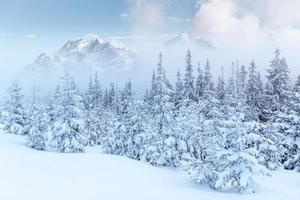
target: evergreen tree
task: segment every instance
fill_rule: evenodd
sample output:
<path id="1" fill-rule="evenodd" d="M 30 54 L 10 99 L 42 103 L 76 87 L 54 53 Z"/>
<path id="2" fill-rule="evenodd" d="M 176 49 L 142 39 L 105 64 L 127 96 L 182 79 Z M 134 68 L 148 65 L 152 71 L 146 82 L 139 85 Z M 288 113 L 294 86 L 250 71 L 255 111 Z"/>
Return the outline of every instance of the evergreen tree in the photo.
<path id="1" fill-rule="evenodd" d="M 56 105 L 55 111 L 59 117 L 55 118 L 53 125 L 49 127 L 49 139 L 48 146 L 49 150 L 54 151 L 70 153 L 73 152 L 84 152 L 84 146 L 86 146 L 88 141 L 87 140 L 88 137 L 84 128 L 83 110 L 84 106 L 82 97 L 78 93 L 78 91 L 73 79 L 67 72 L 62 80 L 63 80 L 62 90 L 61 95 L 59 98 L 58 105 Z"/>
<path id="2" fill-rule="evenodd" d="M 222 75 L 218 77 L 218 80 L 216 88 L 216 94 L 218 99 L 223 106 L 224 103 L 226 94 L 225 89 L 225 83 L 224 78 L 223 67 L 222 69 Z"/>
<path id="3" fill-rule="evenodd" d="M 46 150 L 47 146 L 48 139 L 47 136 L 47 131 L 49 120 L 48 116 L 43 107 L 36 104 L 35 105 L 32 114 L 31 121 L 32 119 L 32 121 L 28 136 L 28 145 L 32 148 L 38 150 Z"/>
<path id="4" fill-rule="evenodd" d="M 27 131 L 25 127 L 26 125 L 26 118 L 25 111 L 23 105 L 23 96 L 21 92 L 21 89 L 17 83 L 12 83 L 12 84 L 8 89 L 9 98 L 8 99 L 6 103 L 6 108 L 7 116 L 5 120 L 4 126 L 4 130 L 9 133 L 19 135 L 26 135 Z"/>
<path id="5" fill-rule="evenodd" d="M 169 131 L 168 129 L 170 124 L 171 118 L 171 99 L 173 94 L 173 90 L 171 85 L 167 79 L 165 70 L 162 65 L 162 55 L 160 52 L 159 57 L 159 62 L 157 68 L 156 87 L 155 85 L 156 89 L 155 95 L 153 99 L 154 107 L 154 111 L 153 115 L 154 121 L 155 126 L 159 134 L 166 132 L 164 131 Z"/>
<path id="6" fill-rule="evenodd" d="M 184 79 L 184 86 L 183 91 L 185 99 L 189 100 L 187 101 L 195 100 L 195 96 L 194 91 L 195 93 L 194 84 L 193 69 L 192 62 L 192 58 L 190 50 L 188 50 L 186 56 L 186 63 Z"/>
<path id="7" fill-rule="evenodd" d="M 243 64 L 241 67 L 237 66 L 236 82 L 238 103 L 239 109 L 241 110 L 245 107 L 246 103 L 246 93 L 247 77 L 247 73 L 246 68 Z"/>
<path id="8" fill-rule="evenodd" d="M 207 99 L 212 98 L 210 97 L 214 95 L 214 88 L 213 77 L 211 73 L 211 68 L 209 60 L 207 58 L 207 62 L 206 62 L 203 80 L 204 84 L 202 85 L 204 85 L 204 89 L 203 93 L 204 95 L 204 99 Z"/>
<path id="9" fill-rule="evenodd" d="M 269 85 L 268 84 L 269 88 L 267 88 L 268 98 L 269 96 L 271 103 L 267 106 L 273 111 L 280 110 L 284 109 L 282 108 L 287 105 L 289 100 L 289 91 L 288 80 L 289 82 L 288 67 L 285 58 L 281 58 L 280 55 L 280 50 L 276 49 L 274 58 L 271 62 L 270 67 L 271 68 L 267 70 L 267 77 Z"/>
<path id="10" fill-rule="evenodd" d="M 181 79 L 181 75 L 179 70 L 178 69 L 177 76 L 177 80 L 175 84 L 175 88 L 174 101 L 175 111 L 178 111 L 181 107 L 183 103 L 184 96 L 183 91 L 183 83 Z"/>
<path id="11" fill-rule="evenodd" d="M 195 94 L 197 98 L 198 101 L 203 98 L 204 94 L 203 95 L 204 91 L 204 78 L 203 73 L 200 67 L 200 63 L 199 62 L 199 66 L 197 70 L 198 72 L 196 83 L 196 89 Z"/>
<path id="12" fill-rule="evenodd" d="M 248 107 L 248 117 L 252 120 L 259 120 L 259 116 L 261 115 L 263 107 L 263 88 L 259 73 L 257 71 L 254 61 L 252 61 L 249 68 L 248 73 L 248 77 L 246 89 L 246 103 Z"/>

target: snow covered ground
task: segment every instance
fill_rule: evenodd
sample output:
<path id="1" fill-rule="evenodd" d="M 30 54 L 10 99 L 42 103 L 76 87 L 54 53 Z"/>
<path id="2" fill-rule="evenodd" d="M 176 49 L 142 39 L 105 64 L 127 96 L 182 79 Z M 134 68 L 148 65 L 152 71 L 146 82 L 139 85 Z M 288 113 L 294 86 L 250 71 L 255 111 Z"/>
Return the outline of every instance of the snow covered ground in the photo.
<path id="1" fill-rule="evenodd" d="M 65 154 L 42 152 L 31 149 L 26 146 L 26 139 L 20 136 L 0 134 L 0 200 L 58 200 L 62 199 L 79 200 L 183 200 L 187 199 L 190 200 L 231 200 L 250 199 L 261 200 L 274 199 L 299 200 L 300 196 L 300 174 L 295 172 L 280 170 L 273 173 L 272 177 L 260 177 L 259 181 L 261 185 L 257 193 L 252 195 L 242 195 L 237 193 L 223 192 L 217 192 L 204 185 L 195 185 L 189 182 L 187 176 L 178 170 L 152 167 L 146 163 L 140 162 L 117 156 L 101 154 L 100 148 L 90 148 L 87 153 L 77 154 Z"/>

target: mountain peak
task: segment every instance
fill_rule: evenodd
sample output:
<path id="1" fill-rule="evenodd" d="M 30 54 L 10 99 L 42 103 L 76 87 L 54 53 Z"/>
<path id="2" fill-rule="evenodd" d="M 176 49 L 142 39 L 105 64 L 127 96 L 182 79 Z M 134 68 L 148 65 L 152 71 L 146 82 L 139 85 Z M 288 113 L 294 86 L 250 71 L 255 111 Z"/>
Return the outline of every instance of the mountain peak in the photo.
<path id="1" fill-rule="evenodd" d="M 83 38 L 87 39 L 92 40 L 100 39 L 102 37 L 95 33 L 89 33 L 77 39 L 82 39 Z"/>
<path id="2" fill-rule="evenodd" d="M 62 56 L 66 57 L 71 56 L 75 54 L 77 55 L 80 54 L 86 54 L 86 53 L 105 48 L 118 49 L 120 49 L 127 50 L 122 43 L 108 39 L 106 39 L 98 35 L 93 33 L 90 33 L 84 36 L 73 40 L 69 40 L 58 52 L 59 55 Z"/>
<path id="3" fill-rule="evenodd" d="M 93 69 L 100 69 L 102 70 L 112 68 L 110 69 L 129 68 L 133 67 L 135 62 L 137 58 L 137 54 L 120 43 L 109 39 L 103 38 L 96 34 L 91 33 L 82 37 L 67 41 L 63 46 L 57 53 L 52 56 L 49 56 L 45 54 L 41 54 L 37 57 L 32 66 L 40 67 L 53 68 L 51 67 L 59 68 L 67 66 L 79 67 L 84 68 L 82 67 Z"/>
<path id="4" fill-rule="evenodd" d="M 184 32 L 180 33 L 177 37 L 179 40 L 179 38 L 188 42 L 190 41 L 192 37 L 191 34 L 190 34 L 186 32 Z"/>
<path id="5" fill-rule="evenodd" d="M 187 32 L 182 32 L 166 42 L 165 45 L 165 46 L 170 47 L 174 47 L 189 48 L 193 47 L 200 48 L 209 49 L 213 49 L 215 48 L 214 45 L 207 41 L 200 38 L 198 38 Z"/>

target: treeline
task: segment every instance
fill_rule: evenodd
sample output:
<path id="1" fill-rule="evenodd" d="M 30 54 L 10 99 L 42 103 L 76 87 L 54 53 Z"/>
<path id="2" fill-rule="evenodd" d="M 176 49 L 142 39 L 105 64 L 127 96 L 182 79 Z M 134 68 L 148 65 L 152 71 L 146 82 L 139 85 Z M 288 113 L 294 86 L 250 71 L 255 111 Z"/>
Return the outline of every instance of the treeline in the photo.
<path id="1" fill-rule="evenodd" d="M 276 50 L 267 72 L 267 80 L 264 84 L 253 60 L 248 67 L 242 66 L 233 67 L 229 80 L 225 80 L 222 74 L 214 83 L 210 64 L 208 60 L 204 66 L 198 66 L 196 73 L 192 64 L 191 51 L 187 52 L 183 75 L 178 71 L 176 84 L 171 84 L 167 77 L 160 53 L 157 67 L 153 72 L 150 88 L 146 90 L 143 97 L 138 97 L 132 89 L 132 84 L 130 80 L 125 84 L 124 89 L 119 89 L 113 84 L 106 90 L 102 89 L 97 74 L 90 80 L 87 91 L 83 94 L 76 85 L 73 78 L 67 73 L 46 106 L 35 101 L 29 106 L 24 107 L 21 89 L 15 82 L 9 89 L 9 97 L 3 119 L 6 132 L 19 135 L 26 135 L 28 139 L 28 145 L 34 149 L 67 153 L 84 152 L 85 146 L 101 145 L 104 152 L 128 157 L 134 159 L 148 162 L 156 166 L 166 166 L 179 167 L 187 172 L 195 183 L 206 183 L 215 190 L 225 190 L 234 188 L 242 192 L 254 192 L 254 175 L 268 174 L 268 170 L 273 170 L 280 168 L 300 171 L 300 151 L 296 140 L 300 135 L 300 77 L 292 88 L 289 82 L 289 72 L 285 58 L 281 57 L 280 51 Z"/>

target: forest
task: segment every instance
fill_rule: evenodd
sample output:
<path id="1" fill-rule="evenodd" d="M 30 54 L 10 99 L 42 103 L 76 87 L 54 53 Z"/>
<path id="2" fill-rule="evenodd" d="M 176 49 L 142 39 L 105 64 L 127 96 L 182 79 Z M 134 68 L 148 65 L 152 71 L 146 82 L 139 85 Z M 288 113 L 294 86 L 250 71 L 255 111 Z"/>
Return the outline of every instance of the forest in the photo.
<path id="1" fill-rule="evenodd" d="M 122 156 L 149 163 L 155 166 L 177 168 L 184 171 L 192 182 L 205 184 L 214 189 L 220 191 L 235 189 L 242 193 L 255 193 L 255 182 L 252 176 L 261 175 L 269 175 L 271 171 L 282 168 L 300 172 L 300 77 L 295 81 L 290 79 L 288 65 L 286 60 L 277 48 L 266 72 L 259 72 L 254 60 L 247 65 L 233 65 L 231 75 L 226 79 L 223 72 L 217 77 L 213 77 L 209 60 L 203 65 L 194 65 L 192 59 L 192 52 L 187 50 L 185 64 L 177 73 L 177 79 L 175 83 L 170 82 L 164 67 L 163 56 L 159 54 L 157 65 L 154 69 L 149 87 L 141 95 L 133 89 L 134 80 L 129 79 L 125 85 L 121 87 L 114 83 L 108 88 L 102 88 L 101 83 L 101 76 L 96 73 L 89 81 L 86 91 L 80 90 L 70 72 L 66 72 L 57 85 L 56 89 L 49 99 L 41 101 L 37 96 L 35 87 L 30 98 L 30 102 L 26 101 L 21 87 L 21 83 L 13 82 L 8 89 L 8 94 L 1 113 L 1 119 L 6 133 L 11 134 L 21 135 L 27 138 L 28 146 L 36 150 L 65 153 L 84 153 L 87 146 L 99 145 L 104 153 Z"/>

